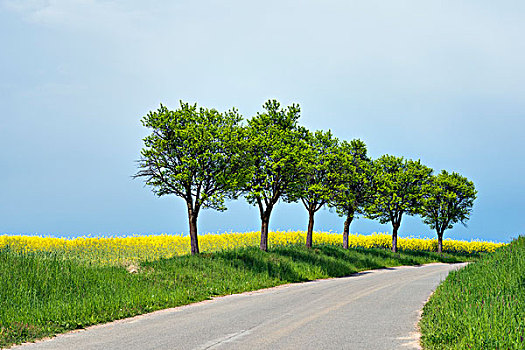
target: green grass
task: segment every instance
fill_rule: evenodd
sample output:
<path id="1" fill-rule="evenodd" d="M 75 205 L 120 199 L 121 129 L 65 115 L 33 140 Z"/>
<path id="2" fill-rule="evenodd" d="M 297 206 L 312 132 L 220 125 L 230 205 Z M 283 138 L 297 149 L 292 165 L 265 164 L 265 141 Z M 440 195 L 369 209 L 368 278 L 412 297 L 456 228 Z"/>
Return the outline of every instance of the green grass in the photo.
<path id="1" fill-rule="evenodd" d="M 478 261 L 456 272 L 450 274 L 447 278 L 438 288 L 424 308 L 420 326 L 422 333 L 422 343 L 425 349 L 525 349 L 525 237 L 521 236 L 509 245 L 499 249 L 494 253 L 483 257 Z"/>
<path id="2" fill-rule="evenodd" d="M 441 256 L 435 253 L 406 251 L 396 254 L 380 249 L 344 249 L 328 245 L 308 249 L 302 246 L 278 246 L 265 253 L 254 247 L 190 256 L 183 256 L 141 263 L 136 274 L 128 272 L 124 266 L 103 266 L 95 261 L 88 263 L 65 257 L 63 253 L 22 253 L 5 248 L 0 250 L 0 347 L 37 339 L 74 329 L 161 309 L 204 300 L 214 296 L 243 292 L 288 283 L 324 278 L 345 276 L 363 270 L 403 265 L 413 265 L 439 261 L 456 262 L 472 259 L 472 256 L 450 254 Z"/>

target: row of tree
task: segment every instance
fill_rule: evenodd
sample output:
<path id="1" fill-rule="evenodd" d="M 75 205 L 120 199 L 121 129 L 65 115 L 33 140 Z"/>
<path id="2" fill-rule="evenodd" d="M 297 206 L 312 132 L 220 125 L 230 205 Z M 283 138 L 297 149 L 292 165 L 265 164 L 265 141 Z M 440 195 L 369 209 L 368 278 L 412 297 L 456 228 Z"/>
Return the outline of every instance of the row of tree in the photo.
<path id="1" fill-rule="evenodd" d="M 268 229 L 271 214 L 279 200 L 302 203 L 308 212 L 309 219 L 306 242 L 307 247 L 312 246 L 315 213 L 325 205 L 335 209 L 339 215 L 345 217 L 343 233 L 344 248 L 348 248 L 349 226 L 357 214 L 392 225 L 392 251 L 397 252 L 397 236 L 403 215 L 421 215 L 425 222 L 438 233 L 438 252 L 442 251 L 443 232 L 455 223 L 468 221 L 477 192 L 472 182 L 457 173 L 450 173 L 444 170 L 437 175 L 433 175 L 433 170 L 419 162 L 387 154 L 373 161 L 367 154 L 366 145 L 360 140 L 340 141 L 329 131 L 311 131 L 298 124 L 300 109 L 298 105 L 283 107 L 275 100 L 269 100 L 263 106 L 264 111 L 255 115 L 245 123 L 236 109 L 221 112 L 182 102 L 177 110 L 171 110 L 162 105 L 155 111 L 151 111 L 142 120 L 143 125 L 151 130 L 151 134 L 146 137 L 135 177 L 142 177 L 158 196 L 173 194 L 184 199 L 187 207 L 192 255 L 199 253 L 197 221 L 201 209 L 225 210 L 225 200 L 242 196 L 251 204 L 258 207 L 261 221 L 260 249 L 266 251 L 268 247 Z"/>

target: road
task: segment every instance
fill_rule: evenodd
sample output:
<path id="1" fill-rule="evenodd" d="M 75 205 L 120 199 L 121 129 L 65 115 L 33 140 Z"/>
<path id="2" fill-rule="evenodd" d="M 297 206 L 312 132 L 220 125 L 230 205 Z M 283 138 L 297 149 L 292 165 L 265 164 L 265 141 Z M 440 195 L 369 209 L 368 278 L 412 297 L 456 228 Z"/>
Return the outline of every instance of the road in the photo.
<path id="1" fill-rule="evenodd" d="M 14 349 L 33 350 L 56 349 L 120 349 L 124 350 L 143 349 L 355 349 L 419 349 L 419 338 L 416 326 L 422 306 L 435 288 L 447 275 L 450 270 L 464 266 L 464 264 L 429 264 L 415 267 L 400 267 L 362 272 L 349 277 L 323 280 L 277 287 L 261 291 L 223 297 L 190 305 L 161 311 L 65 334 L 52 339 L 15 347 Z"/>

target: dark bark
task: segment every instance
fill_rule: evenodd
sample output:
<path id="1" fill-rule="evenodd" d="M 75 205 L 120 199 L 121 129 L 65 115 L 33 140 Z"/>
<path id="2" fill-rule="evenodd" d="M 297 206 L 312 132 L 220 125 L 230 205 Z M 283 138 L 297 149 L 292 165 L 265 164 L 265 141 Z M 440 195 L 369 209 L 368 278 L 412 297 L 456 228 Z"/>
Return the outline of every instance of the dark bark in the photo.
<path id="1" fill-rule="evenodd" d="M 190 241 L 191 247 L 191 253 L 192 255 L 199 254 L 198 236 L 197 233 L 197 220 L 198 214 L 189 206 L 188 210 L 189 224 Z"/>
<path id="2" fill-rule="evenodd" d="M 260 249 L 264 251 L 268 251 L 268 240 L 269 222 L 271 213 L 274 205 L 265 200 L 263 203 L 263 200 L 259 198 L 257 201 L 261 220 L 261 232 Z"/>
<path id="3" fill-rule="evenodd" d="M 267 251 L 268 247 L 268 234 L 269 218 L 270 214 L 266 215 L 264 213 L 261 219 L 261 232 L 260 249 L 264 251 Z"/>
<path id="4" fill-rule="evenodd" d="M 261 244 L 260 246 L 261 250 L 268 251 L 268 228 L 269 218 L 265 218 L 261 219 Z"/>
<path id="5" fill-rule="evenodd" d="M 344 223 L 343 236 L 343 247 L 344 249 L 348 249 L 349 247 L 349 229 L 350 225 L 353 220 L 354 215 L 354 211 L 348 211 L 347 216 L 347 217 Z"/>
<path id="6" fill-rule="evenodd" d="M 394 223 L 393 225 L 392 242 L 392 252 L 396 253 L 398 251 L 397 246 L 397 237 L 398 231 L 400 224 Z"/>
<path id="7" fill-rule="evenodd" d="M 306 239 L 306 247 L 311 248 L 312 246 L 313 236 L 314 218 L 315 212 L 312 208 L 308 210 L 309 214 L 309 218 L 308 229 Z"/>
<path id="8" fill-rule="evenodd" d="M 439 232 L 439 231 L 437 232 L 438 238 L 438 251 L 436 252 L 441 253 L 442 253 L 443 245 L 443 232 Z"/>

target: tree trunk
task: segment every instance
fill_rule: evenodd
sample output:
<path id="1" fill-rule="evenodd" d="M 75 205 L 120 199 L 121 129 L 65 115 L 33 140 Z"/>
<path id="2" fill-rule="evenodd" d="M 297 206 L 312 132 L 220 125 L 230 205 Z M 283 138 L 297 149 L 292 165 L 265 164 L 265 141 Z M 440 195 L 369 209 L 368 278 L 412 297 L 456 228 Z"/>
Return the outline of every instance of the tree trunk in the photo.
<path id="1" fill-rule="evenodd" d="M 310 248 L 312 247 L 313 235 L 314 219 L 315 211 L 311 209 L 308 210 L 309 214 L 309 218 L 308 229 L 306 239 L 306 247 Z"/>
<path id="2" fill-rule="evenodd" d="M 198 236 L 197 233 L 197 214 L 190 208 L 188 209 L 189 225 L 190 240 L 191 248 L 191 253 L 192 255 L 199 254 Z"/>
<path id="3" fill-rule="evenodd" d="M 443 232 L 437 232 L 438 238 L 438 250 L 437 252 L 441 254 L 442 253 L 443 245 Z"/>
<path id="4" fill-rule="evenodd" d="M 398 224 L 393 224 L 392 242 L 392 252 L 396 253 L 398 251 L 397 248 L 397 236 L 398 230 L 400 225 Z"/>
<path id="5" fill-rule="evenodd" d="M 267 251 L 268 247 L 268 232 L 270 213 L 265 213 L 261 215 L 261 232 L 260 249 L 264 251 Z"/>
<path id="6" fill-rule="evenodd" d="M 345 249 L 349 249 L 349 229 L 350 225 L 353 220 L 354 213 L 353 211 L 349 211 L 347 215 L 347 217 L 344 223 L 343 236 L 343 248 Z"/>

